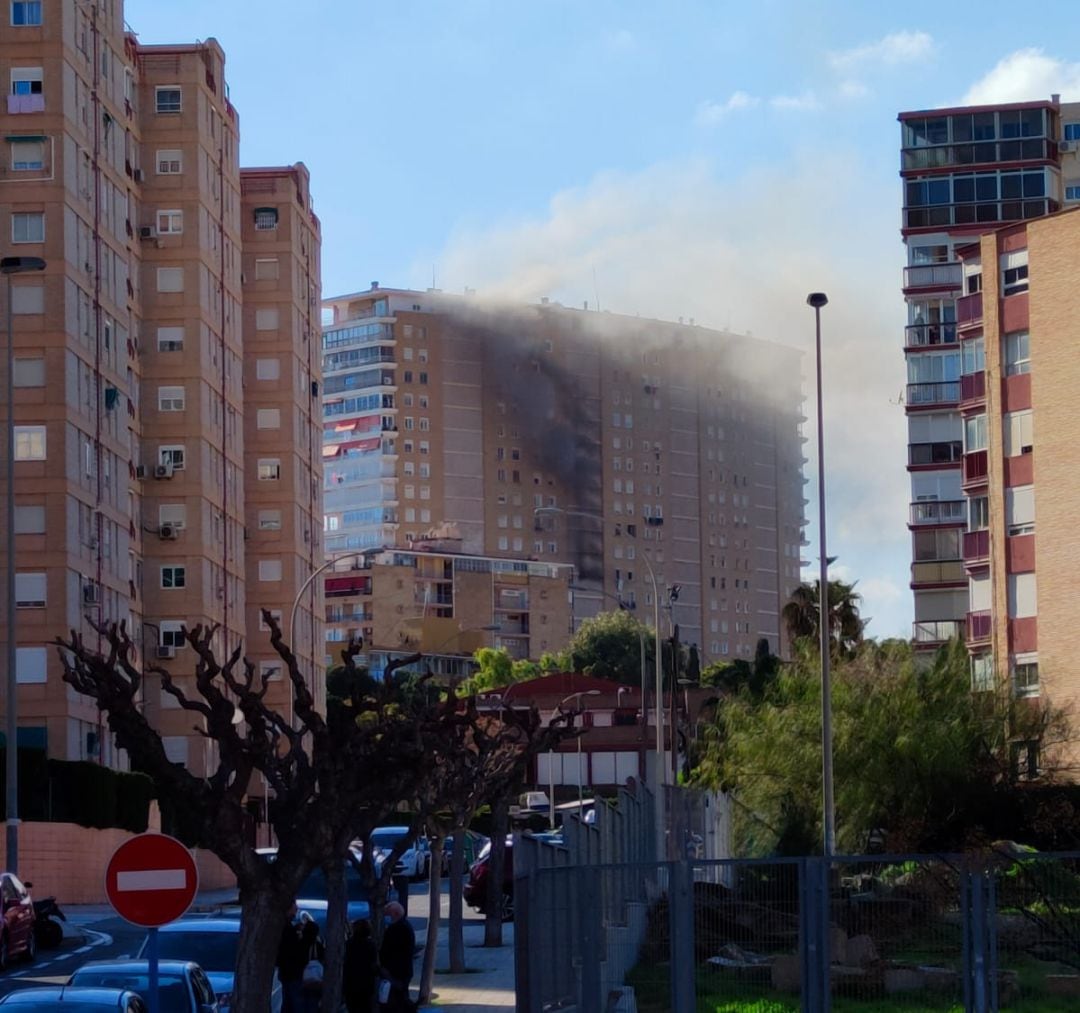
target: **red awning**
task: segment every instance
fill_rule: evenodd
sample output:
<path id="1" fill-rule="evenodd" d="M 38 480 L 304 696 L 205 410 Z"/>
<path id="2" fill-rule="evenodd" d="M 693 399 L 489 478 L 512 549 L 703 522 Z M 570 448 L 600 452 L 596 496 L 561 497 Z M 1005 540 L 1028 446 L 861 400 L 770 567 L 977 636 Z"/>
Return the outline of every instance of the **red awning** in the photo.
<path id="1" fill-rule="evenodd" d="M 334 432 L 349 432 L 353 431 L 357 428 L 358 420 L 355 419 L 337 424 L 334 428 Z"/>

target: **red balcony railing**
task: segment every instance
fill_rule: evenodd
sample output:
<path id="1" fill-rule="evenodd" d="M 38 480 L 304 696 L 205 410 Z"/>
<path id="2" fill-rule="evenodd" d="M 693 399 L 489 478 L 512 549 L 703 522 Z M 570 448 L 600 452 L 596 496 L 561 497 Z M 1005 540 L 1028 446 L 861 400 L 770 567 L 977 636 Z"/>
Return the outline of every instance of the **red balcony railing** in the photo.
<path id="1" fill-rule="evenodd" d="M 966 564 L 983 561 L 989 559 L 990 533 L 988 529 L 965 532 L 963 538 L 963 557 Z"/>
<path id="2" fill-rule="evenodd" d="M 986 397 L 985 371 L 979 372 L 962 376 L 960 382 L 960 402 L 982 400 Z"/>
<path id="3" fill-rule="evenodd" d="M 991 634 L 992 626 L 991 612 L 987 610 L 967 612 L 967 642 L 972 642 L 989 640 Z"/>
<path id="4" fill-rule="evenodd" d="M 982 308 L 982 293 L 978 292 L 959 298 L 956 302 L 956 314 L 958 326 L 967 326 L 981 321 L 983 313 Z"/>
<path id="5" fill-rule="evenodd" d="M 974 483 L 986 479 L 988 472 L 988 455 L 986 450 L 980 450 L 965 454 L 963 460 L 963 483 Z"/>

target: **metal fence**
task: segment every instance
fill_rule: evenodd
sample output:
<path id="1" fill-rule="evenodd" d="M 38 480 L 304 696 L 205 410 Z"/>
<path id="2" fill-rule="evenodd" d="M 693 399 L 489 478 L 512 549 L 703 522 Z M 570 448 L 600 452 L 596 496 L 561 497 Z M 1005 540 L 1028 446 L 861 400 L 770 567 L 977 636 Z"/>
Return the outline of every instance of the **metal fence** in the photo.
<path id="1" fill-rule="evenodd" d="M 1080 1008 L 1080 854 L 1038 854 L 1011 847 L 961 856 L 896 855 L 754 860 L 647 862 L 536 866 L 516 872 L 517 1010 L 521 1013 L 579 1010 L 583 1013 L 691 1013 L 786 1013 L 827 1011 L 1015 1011 L 1022 1013 L 1057 1013 Z"/>

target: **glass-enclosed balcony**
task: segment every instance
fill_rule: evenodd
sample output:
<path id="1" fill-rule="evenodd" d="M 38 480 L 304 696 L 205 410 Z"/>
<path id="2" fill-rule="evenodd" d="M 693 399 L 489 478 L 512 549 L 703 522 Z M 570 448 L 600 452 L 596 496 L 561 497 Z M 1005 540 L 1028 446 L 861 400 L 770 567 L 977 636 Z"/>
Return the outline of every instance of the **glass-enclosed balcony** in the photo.
<path id="1" fill-rule="evenodd" d="M 960 263 L 943 263 L 941 264 L 922 264 L 909 266 L 904 268 L 903 288 L 910 289 L 925 287 L 930 288 L 951 288 L 960 289 L 962 282 L 961 267 Z"/>
<path id="2" fill-rule="evenodd" d="M 902 171 L 1004 162 L 1057 160 L 1057 115 L 1047 102 L 1025 108 L 974 110 L 947 114 L 934 112 L 904 116 L 902 120 Z"/>
<path id="3" fill-rule="evenodd" d="M 913 625 L 912 639 L 916 645 L 939 645 L 953 639 L 963 636 L 964 624 L 958 620 L 940 620 L 936 621 L 916 621 Z"/>
<path id="4" fill-rule="evenodd" d="M 989 640 L 992 630 L 992 616 L 990 610 L 967 612 L 967 641 L 971 643 Z"/>
<path id="5" fill-rule="evenodd" d="M 908 325 L 905 329 L 905 346 L 911 348 L 929 347 L 955 344 L 958 340 L 955 321 L 942 323 L 919 323 Z"/>
<path id="6" fill-rule="evenodd" d="M 965 522 L 967 510 L 966 500 L 934 500 L 932 501 L 918 501 L 910 504 L 910 516 L 909 523 L 914 526 L 921 525 L 937 525 L 955 523 L 959 524 Z"/>
<path id="7" fill-rule="evenodd" d="M 906 402 L 908 407 L 923 407 L 945 405 L 955 405 L 959 403 L 960 385 L 959 381 L 942 381 L 940 382 L 914 383 L 908 384 Z"/>

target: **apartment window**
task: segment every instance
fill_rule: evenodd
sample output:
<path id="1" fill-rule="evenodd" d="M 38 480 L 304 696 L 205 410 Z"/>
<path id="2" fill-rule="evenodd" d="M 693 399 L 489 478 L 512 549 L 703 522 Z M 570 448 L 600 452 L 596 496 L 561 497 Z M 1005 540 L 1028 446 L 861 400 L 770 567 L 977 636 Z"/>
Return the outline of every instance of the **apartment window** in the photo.
<path id="1" fill-rule="evenodd" d="M 1080 201 L 1080 185 L 1070 185 L 1065 187 L 1065 201 Z"/>
<path id="2" fill-rule="evenodd" d="M 409 499 L 415 498 L 415 486 L 411 484 L 407 484 L 403 486 L 403 494 L 404 498 Z"/>
<path id="3" fill-rule="evenodd" d="M 423 385 L 428 383 L 428 373 L 425 371 L 420 371 L 418 377 L 419 383 Z"/>
<path id="4" fill-rule="evenodd" d="M 11 70 L 11 94 L 18 96 L 43 95 L 43 69 L 39 67 L 28 67 L 20 68 L 16 67 Z"/>
<path id="5" fill-rule="evenodd" d="M 404 428 L 406 431 L 410 431 L 414 430 L 415 426 L 415 421 L 413 417 L 404 417 Z"/>
<path id="6" fill-rule="evenodd" d="M 159 525 L 172 527 L 182 531 L 186 526 L 186 505 L 182 503 L 161 503 L 159 507 Z"/>
<path id="7" fill-rule="evenodd" d="M 423 440 L 419 442 L 419 452 L 421 455 L 425 455 L 429 454 L 430 448 L 429 441 Z"/>
<path id="8" fill-rule="evenodd" d="M 254 209 L 253 215 L 254 219 L 254 226 L 257 231 L 269 231 L 276 230 L 278 225 L 278 210 L 274 207 L 262 207 Z"/>
<path id="9" fill-rule="evenodd" d="M 44 167 L 45 139 L 36 137 L 29 137 L 25 138 L 10 138 L 11 167 L 12 171 L 41 171 Z"/>
<path id="10" fill-rule="evenodd" d="M 1006 375 L 1016 375 L 1030 373 L 1030 337 L 1028 332 L 1015 332 L 1004 336 L 1004 356 L 1006 367 Z"/>
<path id="11" fill-rule="evenodd" d="M 47 442 L 45 426 L 15 426 L 15 461 L 40 461 L 46 459 L 46 452 Z"/>
<path id="12" fill-rule="evenodd" d="M 277 307 L 265 307 L 256 309 L 255 320 L 255 327 L 257 331 L 276 330 L 279 326 L 279 312 Z"/>
<path id="13" fill-rule="evenodd" d="M 1070 141 L 1080 141 L 1080 122 L 1063 123 L 1063 139 Z"/>
<path id="14" fill-rule="evenodd" d="M 410 461 L 405 461 L 403 467 L 404 471 L 404 475 L 410 477 L 415 475 L 415 466 L 414 462 Z"/>
<path id="15" fill-rule="evenodd" d="M 1014 656 L 1012 668 L 1012 678 L 1015 696 L 1022 697 L 1039 696 L 1040 686 L 1037 654 L 1023 654 Z"/>
<path id="16" fill-rule="evenodd" d="M 280 459 L 268 459 L 258 459 L 257 468 L 257 476 L 259 481 L 275 481 L 280 479 L 281 475 L 281 464 Z"/>
<path id="17" fill-rule="evenodd" d="M 1010 618 L 1023 618 L 1034 617 L 1037 613 L 1037 600 L 1036 577 L 1035 572 L 1008 574 L 1008 609 Z"/>
<path id="18" fill-rule="evenodd" d="M 1004 297 L 1028 291 L 1028 250 L 1021 250 L 1003 254 L 1000 259 L 1002 278 L 1002 293 Z"/>
<path id="19" fill-rule="evenodd" d="M 963 375 L 970 375 L 985 371 L 985 345 L 983 337 L 967 340 L 961 343 L 961 371 Z"/>
<path id="20" fill-rule="evenodd" d="M 162 412 L 181 412 L 185 410 L 185 388 L 181 386 L 164 386 L 158 388 L 158 410 Z"/>
<path id="21" fill-rule="evenodd" d="M 258 511 L 258 524 L 259 530 L 269 531 L 270 530 L 280 530 L 282 526 L 281 509 L 263 509 Z"/>
<path id="22" fill-rule="evenodd" d="M 265 408 L 263 409 L 258 409 L 256 414 L 257 428 L 263 430 L 271 430 L 280 428 L 280 409 L 276 408 Z"/>
<path id="23" fill-rule="evenodd" d="M 15 358 L 13 364 L 13 384 L 17 387 L 41 387 L 45 385 L 45 362 L 43 357 L 35 358 Z"/>
<path id="24" fill-rule="evenodd" d="M 12 237 L 12 242 L 17 244 L 34 243 L 44 243 L 45 220 L 43 212 L 14 212 L 11 217 Z"/>
<path id="25" fill-rule="evenodd" d="M 158 293 L 175 293 L 184 291 L 184 271 L 182 267 L 158 267 L 156 274 L 156 285 Z"/>
<path id="26" fill-rule="evenodd" d="M 259 580 L 263 582 L 275 582 L 282 580 L 282 561 L 279 559 L 264 559 L 259 561 Z"/>
<path id="27" fill-rule="evenodd" d="M 987 418 L 984 413 L 964 420 L 964 452 L 969 453 L 987 449 Z"/>
<path id="28" fill-rule="evenodd" d="M 157 328 L 157 342 L 159 352 L 174 352 L 183 350 L 185 329 L 181 326 L 165 326 Z"/>
<path id="29" fill-rule="evenodd" d="M 159 464 L 175 471 L 184 469 L 185 465 L 185 449 L 183 445 L 163 445 L 159 447 Z"/>
<path id="30" fill-rule="evenodd" d="M 157 114 L 173 114 L 182 112 L 182 89 L 177 85 L 157 86 L 155 90 L 155 108 Z"/>
<path id="31" fill-rule="evenodd" d="M 1005 456 L 1010 457 L 1033 452 L 1033 413 L 1031 409 L 1021 411 L 1006 413 L 1003 419 L 1004 441 Z"/>
<path id="32" fill-rule="evenodd" d="M 157 230 L 159 234 L 168 235 L 182 234 L 183 230 L 183 212 L 178 209 L 166 209 L 157 211 Z"/>
<path id="33" fill-rule="evenodd" d="M 11 25 L 16 27 L 33 26 L 42 26 L 42 0 L 12 0 L 11 7 Z"/>
<path id="34" fill-rule="evenodd" d="M 279 276 L 279 262 L 277 258 L 256 258 L 255 263 L 255 280 L 277 280 Z"/>
<path id="35" fill-rule="evenodd" d="M 185 566 L 167 565 L 161 567 L 160 576 L 160 585 L 162 589 L 183 589 L 186 585 L 186 570 Z"/>
<path id="36" fill-rule="evenodd" d="M 1033 485 L 1005 488 L 1005 507 L 1007 532 L 1011 536 L 1024 535 L 1033 533 L 1035 529 L 1035 497 Z"/>
<path id="37" fill-rule="evenodd" d="M 414 403 L 413 395 L 408 393 L 403 395 L 402 402 L 404 407 L 413 407 Z"/>
<path id="38" fill-rule="evenodd" d="M 261 680 L 270 681 L 277 681 L 282 679 L 283 675 L 283 663 L 279 660 L 263 660 L 259 662 L 259 675 Z"/>
<path id="39" fill-rule="evenodd" d="M 989 525 L 989 501 L 987 496 L 981 496 L 968 499 L 968 530 L 973 532 L 987 529 Z"/>
<path id="40" fill-rule="evenodd" d="M 430 431 L 430 419 L 427 417 L 420 417 L 418 425 L 419 430 L 425 432 Z"/>
<path id="41" fill-rule="evenodd" d="M 413 442 L 410 440 L 404 440 L 403 443 L 403 453 L 412 453 L 414 448 Z"/>
<path id="42" fill-rule="evenodd" d="M 256 359 L 256 379 L 267 381 L 271 381 L 279 379 L 280 373 L 280 361 L 276 358 Z"/>
<path id="43" fill-rule="evenodd" d="M 183 628 L 183 623 L 179 621 L 164 620 L 159 623 L 159 645 L 164 647 L 181 648 L 187 646 Z"/>
<path id="44" fill-rule="evenodd" d="M 422 478 L 429 478 L 431 471 L 430 464 L 426 463 L 421 463 L 419 466 L 419 476 Z"/>
<path id="45" fill-rule="evenodd" d="M 159 174 L 182 174 L 182 153 L 180 149 L 163 149 L 156 152 L 156 172 Z"/>
<path id="46" fill-rule="evenodd" d="M 15 603 L 18 608 L 44 608 L 47 602 L 46 585 L 46 574 L 42 572 L 30 572 L 26 573 L 15 573 Z"/>
<path id="47" fill-rule="evenodd" d="M 44 684 L 47 680 L 47 667 L 48 647 L 21 647 L 16 649 L 16 683 L 21 684 Z"/>
<path id="48" fill-rule="evenodd" d="M 509 539 L 504 536 L 498 538 L 498 549 L 501 551 L 507 551 L 509 548 Z"/>
<path id="49" fill-rule="evenodd" d="M 16 505 L 14 517 L 14 529 L 16 534 L 41 534 L 45 533 L 46 514 L 44 505 Z"/>

